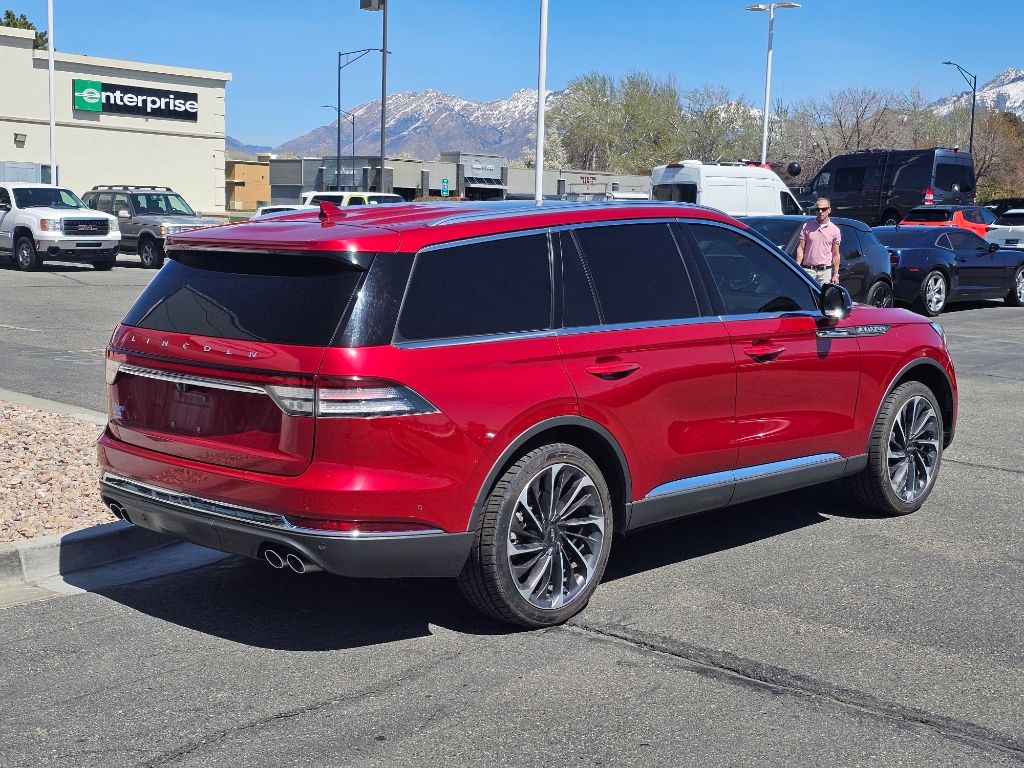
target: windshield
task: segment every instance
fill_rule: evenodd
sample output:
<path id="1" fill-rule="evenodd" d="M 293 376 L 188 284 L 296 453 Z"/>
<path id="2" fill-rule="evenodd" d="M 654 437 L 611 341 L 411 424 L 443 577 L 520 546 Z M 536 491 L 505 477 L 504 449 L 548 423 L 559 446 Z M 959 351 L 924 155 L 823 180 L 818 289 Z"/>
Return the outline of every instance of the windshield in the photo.
<path id="1" fill-rule="evenodd" d="M 945 222 L 952 219 L 953 212 L 950 210 L 919 208 L 921 209 L 912 209 L 903 220 L 909 222 Z"/>
<path id="2" fill-rule="evenodd" d="M 1024 211 L 1015 211 L 1013 212 L 1006 213 L 999 217 L 995 223 L 998 225 L 1011 226 L 1019 226 L 1024 225 Z"/>
<path id="3" fill-rule="evenodd" d="M 13 189 L 16 205 L 20 208 L 36 208 L 41 207 L 59 209 L 78 209 L 87 208 L 84 202 L 70 190 L 46 187 L 30 188 L 17 188 Z"/>
<path id="4" fill-rule="evenodd" d="M 179 194 L 159 192 L 157 193 L 133 193 L 131 197 L 135 211 L 139 215 L 181 215 L 196 216 L 194 212 Z"/>

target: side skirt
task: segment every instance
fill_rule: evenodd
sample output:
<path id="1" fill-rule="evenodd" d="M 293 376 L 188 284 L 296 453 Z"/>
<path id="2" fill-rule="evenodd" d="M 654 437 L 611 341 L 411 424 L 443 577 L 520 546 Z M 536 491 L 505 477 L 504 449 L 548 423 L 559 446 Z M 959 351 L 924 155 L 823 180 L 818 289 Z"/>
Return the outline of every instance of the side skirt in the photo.
<path id="1" fill-rule="evenodd" d="M 662 522 L 830 481 L 862 471 L 867 465 L 867 454 L 844 458 L 836 454 L 823 454 L 675 481 L 656 488 L 644 499 L 633 502 L 627 530 L 633 530 Z"/>

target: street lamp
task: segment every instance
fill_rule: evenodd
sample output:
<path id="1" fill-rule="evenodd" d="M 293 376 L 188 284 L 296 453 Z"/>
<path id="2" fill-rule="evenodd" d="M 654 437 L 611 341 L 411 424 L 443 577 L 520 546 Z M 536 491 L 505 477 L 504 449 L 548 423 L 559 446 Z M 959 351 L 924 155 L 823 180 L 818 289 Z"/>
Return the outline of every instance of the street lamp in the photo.
<path id="1" fill-rule="evenodd" d="M 336 154 L 336 186 L 338 191 L 341 191 L 340 176 L 340 120 L 343 115 L 350 122 L 352 135 L 351 144 L 351 161 L 352 187 L 356 189 L 355 162 L 355 116 L 335 105 L 320 105 L 324 108 L 335 110 L 337 114 L 338 140 Z"/>
<path id="2" fill-rule="evenodd" d="M 341 138 L 340 115 L 343 110 L 341 110 L 341 70 L 354 63 L 367 54 L 382 49 L 371 48 L 344 52 L 338 52 L 337 73 L 337 105 L 336 109 L 339 114 L 337 125 L 336 152 L 336 161 L 340 164 Z M 353 147 L 353 186 L 355 186 L 354 149 Z M 329 105 L 324 105 L 330 108 L 336 108 Z M 353 135 L 354 133 L 354 117 L 353 119 Z M 341 62 L 344 55 L 345 61 Z M 339 170 L 336 165 L 336 172 Z"/>
<path id="3" fill-rule="evenodd" d="M 380 161 L 377 191 L 384 192 L 384 184 L 386 104 L 387 55 L 388 5 L 387 0 L 360 0 L 360 10 L 383 11 L 382 34 L 382 44 L 381 48 L 382 56 L 381 99 Z"/>
<path id="4" fill-rule="evenodd" d="M 959 65 L 951 61 L 944 61 L 943 64 L 955 66 L 964 78 L 972 88 L 972 103 L 969 151 L 973 156 L 973 140 L 975 117 L 976 93 L 976 88 L 977 76 L 969 72 Z"/>
<path id="5" fill-rule="evenodd" d="M 769 22 L 764 105 L 761 165 L 766 165 L 767 159 L 768 126 L 773 43 L 774 18 L 776 9 L 793 9 L 801 7 L 799 3 L 791 2 L 774 2 L 751 5 L 745 8 L 749 11 L 769 11 Z"/>

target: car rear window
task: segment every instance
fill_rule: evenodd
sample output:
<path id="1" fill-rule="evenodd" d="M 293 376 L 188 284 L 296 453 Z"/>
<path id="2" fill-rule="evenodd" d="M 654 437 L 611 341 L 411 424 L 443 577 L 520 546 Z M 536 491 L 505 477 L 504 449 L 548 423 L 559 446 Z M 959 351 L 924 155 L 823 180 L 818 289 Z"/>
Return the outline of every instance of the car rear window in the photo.
<path id="1" fill-rule="evenodd" d="M 182 252 L 173 254 L 157 274 L 126 316 L 124 324 L 140 328 L 212 337 L 304 346 L 326 346 L 330 344 L 360 284 L 364 271 L 349 263 L 325 257 L 255 253 Z"/>
<path id="2" fill-rule="evenodd" d="M 663 184 L 655 185 L 653 189 L 653 199 L 655 200 L 688 203 L 696 203 L 698 189 L 696 183 L 678 183 L 674 184 Z"/>
<path id="3" fill-rule="evenodd" d="M 905 216 L 904 221 L 919 222 L 946 222 L 952 219 L 953 213 L 951 210 L 931 209 L 913 209 Z"/>
<path id="4" fill-rule="evenodd" d="M 1011 226 L 1017 226 L 1024 225 L 1024 212 L 1018 213 L 1006 213 L 999 217 L 995 223 L 998 225 Z"/>
<path id="5" fill-rule="evenodd" d="M 792 239 L 795 232 L 799 229 L 803 222 L 799 220 L 786 221 L 782 220 L 747 218 L 743 221 L 759 232 L 784 251 Z"/>

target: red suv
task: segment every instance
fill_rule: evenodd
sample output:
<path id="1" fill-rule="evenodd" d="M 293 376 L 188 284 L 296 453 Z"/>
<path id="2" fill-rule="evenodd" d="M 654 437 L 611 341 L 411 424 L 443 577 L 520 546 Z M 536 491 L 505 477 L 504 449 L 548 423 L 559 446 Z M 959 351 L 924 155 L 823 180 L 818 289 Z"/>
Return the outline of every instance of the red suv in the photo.
<path id="1" fill-rule="evenodd" d="M 712 210 L 669 203 L 415 204 L 343 210 L 324 202 L 319 211 L 201 230 L 169 238 L 166 262 L 114 333 L 106 355 L 110 421 L 98 444 L 102 497 L 114 514 L 137 525 L 220 550 L 265 560 L 276 568 L 369 577 L 456 576 L 470 602 L 493 617 L 531 627 L 559 623 L 583 609 L 601 578 L 615 536 L 643 526 L 842 477 L 865 504 L 886 514 L 918 510 L 934 486 L 944 448 L 953 437 L 958 402 L 953 368 L 939 325 L 903 310 L 852 305 L 844 288 L 816 285 L 789 259 L 747 226 Z"/>

